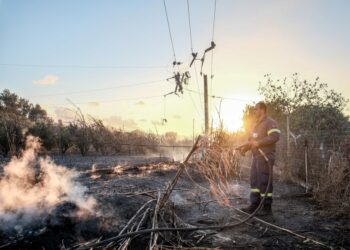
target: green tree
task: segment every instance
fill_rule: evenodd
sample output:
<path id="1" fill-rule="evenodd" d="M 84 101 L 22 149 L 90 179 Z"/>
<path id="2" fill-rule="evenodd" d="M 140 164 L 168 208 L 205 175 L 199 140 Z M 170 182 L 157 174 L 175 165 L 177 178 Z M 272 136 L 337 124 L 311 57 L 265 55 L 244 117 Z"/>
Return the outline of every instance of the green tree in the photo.
<path id="1" fill-rule="evenodd" d="M 71 148 L 74 144 L 73 140 L 73 136 L 71 133 L 71 129 L 70 131 L 69 126 L 64 126 L 61 120 L 59 120 L 57 126 L 57 135 L 58 133 L 57 140 L 58 140 L 57 142 L 60 154 L 64 155 L 70 147 Z"/>
<path id="2" fill-rule="evenodd" d="M 57 144 L 57 138 L 56 129 L 52 119 L 48 118 L 44 119 L 40 119 L 36 118 L 38 120 L 34 121 L 28 130 L 28 134 L 39 137 L 42 141 L 42 145 L 46 150 L 50 150 L 54 148 Z"/>
<path id="3" fill-rule="evenodd" d="M 331 129 L 331 128 L 336 130 L 345 128 L 348 122 L 348 118 L 343 113 L 345 107 L 348 101 L 344 98 L 342 94 L 330 89 L 327 84 L 320 81 L 319 76 L 312 82 L 305 80 L 300 80 L 299 76 L 296 72 L 292 77 L 282 79 L 282 81 L 278 79 L 276 80 L 272 79 L 271 75 L 265 75 L 265 82 L 260 82 L 259 89 L 259 93 L 264 96 L 265 100 L 281 125 L 285 126 L 286 117 L 289 117 L 291 121 L 290 125 L 292 130 L 306 130 L 311 129 L 316 130 Z"/>
<path id="4" fill-rule="evenodd" d="M 52 149 L 53 134 L 49 130 L 53 125 L 53 121 L 49 119 L 45 110 L 39 105 L 34 105 L 24 98 L 20 98 L 17 94 L 13 93 L 6 89 L 0 94 L 0 147 L 2 152 L 6 155 L 8 154 L 13 155 L 18 154 L 24 145 L 25 136 L 29 133 L 39 136 L 42 140 L 44 145 Z"/>
<path id="5" fill-rule="evenodd" d="M 2 128 L 1 130 L 3 134 L 0 137 L 4 138 L 1 140 L 2 146 L 4 153 L 13 155 L 18 154 L 24 143 L 24 135 L 26 132 L 26 130 L 29 126 L 29 121 L 28 116 L 30 111 L 32 107 L 28 101 L 22 98 L 6 89 L 0 94 L 0 112 L 1 116 L 0 125 Z"/>

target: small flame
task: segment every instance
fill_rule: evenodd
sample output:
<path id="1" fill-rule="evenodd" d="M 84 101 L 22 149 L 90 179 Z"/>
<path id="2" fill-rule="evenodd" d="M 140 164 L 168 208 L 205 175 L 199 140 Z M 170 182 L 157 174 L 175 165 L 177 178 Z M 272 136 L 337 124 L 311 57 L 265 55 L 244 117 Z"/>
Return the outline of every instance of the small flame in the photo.
<path id="1" fill-rule="evenodd" d="M 97 179 L 98 179 L 102 176 L 101 175 L 97 175 L 93 174 L 93 176 L 92 174 L 90 178 L 94 180 Z"/>
<path id="2" fill-rule="evenodd" d="M 118 174 L 122 174 L 123 172 L 124 171 L 122 166 L 120 165 L 118 165 L 114 167 L 113 172 L 113 173 Z"/>
<path id="3" fill-rule="evenodd" d="M 96 168 L 95 164 L 93 164 L 91 169 L 90 172 L 92 173 L 96 172 Z"/>

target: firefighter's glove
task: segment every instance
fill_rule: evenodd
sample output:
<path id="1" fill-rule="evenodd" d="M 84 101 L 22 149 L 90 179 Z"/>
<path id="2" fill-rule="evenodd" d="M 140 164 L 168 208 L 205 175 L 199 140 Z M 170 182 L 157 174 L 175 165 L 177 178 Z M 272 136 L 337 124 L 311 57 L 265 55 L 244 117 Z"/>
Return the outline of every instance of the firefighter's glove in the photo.
<path id="1" fill-rule="evenodd" d="M 257 141 L 253 140 L 249 142 L 251 143 L 250 144 L 251 148 L 258 148 L 259 147 L 259 143 Z"/>

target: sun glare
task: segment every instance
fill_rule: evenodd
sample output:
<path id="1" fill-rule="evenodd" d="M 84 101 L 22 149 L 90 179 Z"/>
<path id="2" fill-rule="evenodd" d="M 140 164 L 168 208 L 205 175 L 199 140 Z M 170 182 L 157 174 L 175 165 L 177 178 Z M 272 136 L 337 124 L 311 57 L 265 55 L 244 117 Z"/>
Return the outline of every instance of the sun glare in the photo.
<path id="1" fill-rule="evenodd" d="M 223 124 L 224 128 L 231 132 L 237 131 L 242 129 L 243 127 L 243 113 L 246 103 L 241 102 L 237 102 L 225 101 L 221 103 L 220 115 L 223 122 Z M 217 112 L 216 112 L 214 120 L 214 125 L 218 126 L 219 124 L 219 118 Z"/>

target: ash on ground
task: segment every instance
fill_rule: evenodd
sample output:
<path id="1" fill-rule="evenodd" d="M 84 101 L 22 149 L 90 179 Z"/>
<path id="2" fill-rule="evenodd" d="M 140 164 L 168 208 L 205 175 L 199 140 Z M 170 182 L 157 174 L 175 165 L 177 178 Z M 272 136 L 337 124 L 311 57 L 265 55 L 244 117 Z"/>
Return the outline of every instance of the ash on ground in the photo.
<path id="1" fill-rule="evenodd" d="M 86 195 L 93 196 L 96 201 L 96 212 L 95 216 L 79 217 L 76 204 L 68 201 L 57 204 L 40 223 L 32 224 L 28 227 L 16 228 L 0 234 L 0 249 L 68 249 L 78 244 L 101 238 L 106 239 L 119 234 L 131 217 L 135 215 L 136 211 L 149 200 L 155 197 L 158 190 L 163 191 L 174 177 L 179 166 L 176 162 L 156 158 L 148 159 L 119 157 L 110 157 L 104 165 L 101 158 L 83 160 L 79 158 L 75 167 L 74 158 L 70 160 L 69 168 L 75 168 L 80 173 L 76 180 L 82 185 L 87 188 Z M 348 218 L 331 218 L 327 216 L 323 216 L 323 212 L 310 196 L 299 195 L 305 190 L 293 184 L 275 181 L 273 216 L 265 219 L 276 225 L 290 229 L 305 236 L 321 241 L 329 246 L 346 249 L 350 247 L 350 224 Z M 185 173 L 180 179 L 170 198 L 177 215 L 186 223 L 195 226 L 215 225 L 229 222 L 233 222 L 246 217 L 231 208 L 239 208 L 247 204 L 250 190 L 246 176 L 240 180 L 232 180 L 233 193 L 230 199 L 230 206 L 225 206 L 213 201 L 211 194 L 198 186 L 207 187 L 207 183 L 189 168 L 190 179 Z M 223 249 L 323 249 L 323 247 L 315 245 L 308 241 L 304 241 L 252 219 L 246 224 L 236 228 L 219 231 L 206 231 L 200 235 L 193 233 L 179 233 L 180 238 L 184 241 L 177 244 L 189 247 L 199 247 Z M 145 249 L 148 245 L 148 235 L 133 239 L 128 249 Z M 144 230 L 152 225 L 143 225 Z M 166 241 L 161 237 L 162 242 Z M 60 161 L 55 159 L 56 163 Z"/>

